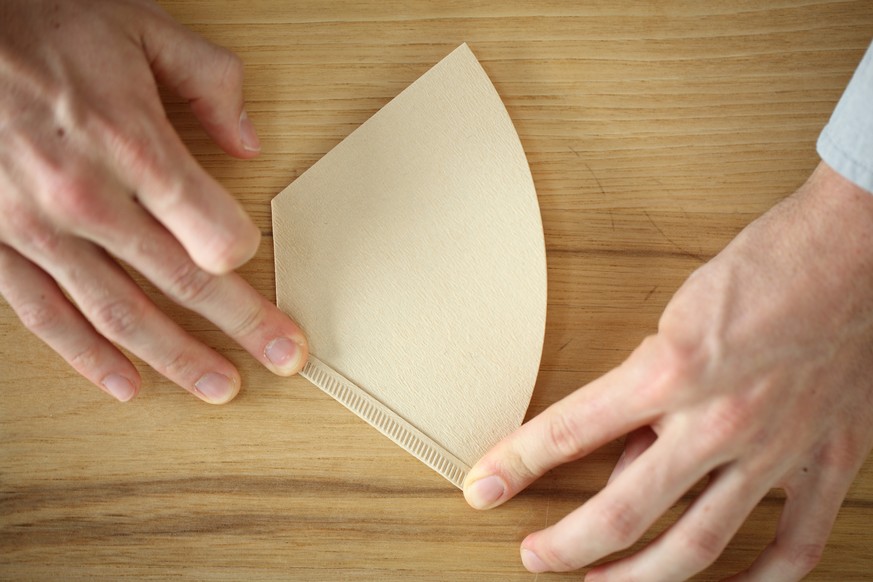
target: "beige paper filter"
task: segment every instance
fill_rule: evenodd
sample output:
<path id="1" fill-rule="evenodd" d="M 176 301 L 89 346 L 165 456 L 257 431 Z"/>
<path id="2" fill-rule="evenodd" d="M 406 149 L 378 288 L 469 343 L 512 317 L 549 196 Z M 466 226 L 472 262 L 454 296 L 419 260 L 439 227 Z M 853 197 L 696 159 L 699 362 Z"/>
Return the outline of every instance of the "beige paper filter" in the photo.
<path id="1" fill-rule="evenodd" d="M 472 464 L 494 443 L 520 425 L 532 394 L 541 355 L 546 311 L 546 270 L 542 227 L 534 186 L 520 141 L 498 94 L 468 47 L 462 45 L 421 77 L 310 168 L 272 201 L 278 306 L 298 321 L 308 336 L 313 356 L 303 372 L 304 376 L 459 487 Z"/>

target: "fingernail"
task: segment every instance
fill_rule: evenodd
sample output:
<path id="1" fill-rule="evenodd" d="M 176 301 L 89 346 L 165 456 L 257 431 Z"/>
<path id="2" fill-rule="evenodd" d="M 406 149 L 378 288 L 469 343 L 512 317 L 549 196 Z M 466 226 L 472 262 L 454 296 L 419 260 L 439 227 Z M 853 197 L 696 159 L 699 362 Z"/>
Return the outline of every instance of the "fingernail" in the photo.
<path id="1" fill-rule="evenodd" d="M 267 359 L 282 372 L 296 372 L 299 368 L 302 351 L 300 345 L 288 338 L 280 337 L 274 339 L 267 344 L 264 353 Z"/>
<path id="2" fill-rule="evenodd" d="M 230 400 L 236 394 L 236 386 L 234 381 L 221 373 L 210 372 L 203 375 L 195 384 L 196 390 L 208 401 L 212 403 L 221 404 Z"/>
<path id="3" fill-rule="evenodd" d="M 113 396 L 121 402 L 126 402 L 133 398 L 136 391 L 133 384 L 125 377 L 118 374 L 109 374 L 103 379 L 102 384 L 105 389 Z"/>
<path id="4" fill-rule="evenodd" d="M 548 567 L 536 553 L 526 548 L 521 548 L 521 559 L 526 569 L 532 573 L 541 573 L 549 570 Z"/>
<path id="5" fill-rule="evenodd" d="M 487 509 L 494 506 L 505 493 L 506 487 L 502 479 L 495 475 L 493 475 L 477 480 L 465 489 L 464 494 L 469 504 L 478 509 Z"/>
<path id="6" fill-rule="evenodd" d="M 244 148 L 248 151 L 255 152 L 259 152 L 261 148 L 259 139 L 254 127 L 245 110 L 243 110 L 239 121 L 241 142 Z"/>

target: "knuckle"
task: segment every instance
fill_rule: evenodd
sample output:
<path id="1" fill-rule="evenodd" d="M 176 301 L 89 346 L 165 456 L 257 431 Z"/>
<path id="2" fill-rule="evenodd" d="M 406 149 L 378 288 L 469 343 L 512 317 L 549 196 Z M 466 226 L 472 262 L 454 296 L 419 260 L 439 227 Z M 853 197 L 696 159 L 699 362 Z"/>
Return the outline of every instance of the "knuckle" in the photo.
<path id="1" fill-rule="evenodd" d="M 791 433 L 780 433 L 777 426 L 771 420 L 775 402 L 771 396 L 776 392 L 766 385 L 774 380 L 768 378 L 764 378 L 730 393 L 715 396 L 701 408 L 697 423 L 699 429 L 699 436 L 692 445 L 694 450 L 709 458 L 733 455 L 747 447 L 754 447 L 761 450 L 750 462 L 753 468 L 770 471 L 780 462 L 777 456 L 769 453 L 774 443 L 784 443 L 791 438 Z"/>
<path id="2" fill-rule="evenodd" d="M 47 226 L 34 229 L 26 238 L 26 246 L 34 250 L 37 254 L 47 257 L 53 257 L 58 255 L 63 245 L 64 238 L 57 229 Z"/>
<path id="3" fill-rule="evenodd" d="M 198 267 L 192 261 L 186 260 L 172 273 L 166 289 L 167 295 L 172 299 L 184 305 L 191 305 L 200 303 L 209 298 L 215 287 L 215 278 Z"/>
<path id="4" fill-rule="evenodd" d="M 237 315 L 237 319 L 229 326 L 228 333 L 231 337 L 240 338 L 248 336 L 256 332 L 262 325 L 266 317 L 266 313 L 263 305 L 258 302 L 256 303 L 239 309 Z"/>
<path id="5" fill-rule="evenodd" d="M 706 425 L 716 438 L 721 440 L 733 437 L 744 428 L 748 421 L 750 410 L 750 406 L 746 399 L 734 395 L 723 399 L 714 409 L 710 416 Z"/>
<path id="6" fill-rule="evenodd" d="M 232 89 L 241 86 L 244 72 L 244 65 L 242 59 L 237 55 L 231 51 L 223 47 L 216 47 L 217 53 L 217 59 L 219 59 L 222 65 L 222 73 L 220 79 L 220 87 L 227 89 Z"/>
<path id="7" fill-rule="evenodd" d="M 106 336 L 112 339 L 127 337 L 134 333 L 143 320 L 145 309 L 143 302 L 136 299 L 113 299 L 95 308 L 92 313 L 94 325 Z"/>
<path id="8" fill-rule="evenodd" d="M 599 509 L 595 516 L 599 529 L 614 549 L 625 549 L 635 542 L 641 534 L 641 515 L 632 505 L 622 501 L 614 501 Z"/>
<path id="9" fill-rule="evenodd" d="M 243 62 L 236 54 L 225 48 L 215 45 L 210 45 L 209 78 L 209 83 L 215 87 L 214 92 L 221 95 L 241 95 L 244 72 Z M 226 122 L 229 112 L 228 105 L 224 100 L 204 99 L 195 99 L 191 103 L 194 112 L 207 127 L 219 126 Z M 234 114 L 239 115 L 238 109 Z"/>
<path id="10" fill-rule="evenodd" d="M 574 460 L 579 456 L 583 443 L 583 429 L 570 413 L 564 411 L 557 411 L 548 418 L 548 442 L 556 461 L 561 464 Z"/>
<path id="11" fill-rule="evenodd" d="M 805 575 L 814 569 L 822 559 L 825 547 L 823 543 L 808 543 L 788 546 L 784 548 L 782 552 L 783 560 L 789 564 L 793 570 L 795 570 L 801 575 Z"/>
<path id="12" fill-rule="evenodd" d="M 118 158 L 126 161 L 127 170 L 140 182 L 148 175 L 156 173 L 159 164 L 155 152 L 155 147 L 142 137 L 134 133 L 115 133 L 113 143 L 119 154 Z"/>
<path id="13" fill-rule="evenodd" d="M 578 569 L 584 565 L 579 558 L 573 555 L 572 551 L 562 546 L 547 545 L 537 549 L 537 554 L 555 571 L 570 571 Z"/>
<path id="14" fill-rule="evenodd" d="M 820 562 L 824 553 L 824 544 L 818 543 L 812 544 L 804 544 L 799 546 L 795 552 L 796 562 L 801 569 L 806 573 L 814 569 Z"/>
<path id="15" fill-rule="evenodd" d="M 230 237 L 219 235 L 215 236 L 210 246 L 212 263 L 219 273 L 229 272 L 243 264 L 252 257 L 257 250 L 260 242 L 260 232 L 247 217 L 243 218 L 242 212 L 236 220 L 235 218 L 234 236 Z"/>
<path id="16" fill-rule="evenodd" d="M 0 224 L 2 228 L 5 241 L 12 243 L 19 243 L 26 239 L 32 231 L 42 226 L 36 218 L 36 213 L 29 207 L 19 200 L 2 200 L 0 203 L 0 211 L 5 218 Z"/>
<path id="17" fill-rule="evenodd" d="M 533 460 L 515 448 L 511 448 L 507 453 L 505 458 L 501 465 L 501 473 L 509 478 L 509 481 L 515 484 L 528 482 L 538 477 L 543 474 L 544 470 L 536 465 L 532 464 Z"/>
<path id="18" fill-rule="evenodd" d="M 689 452 L 699 459 L 709 459 L 710 461 L 725 460 L 736 452 L 739 448 L 748 446 L 752 438 L 747 434 L 746 425 L 748 421 L 748 406 L 739 398 L 732 396 L 726 396 L 700 413 L 697 423 L 699 430 L 698 435 L 689 448 Z M 762 459 L 770 460 L 766 454 Z"/>
<path id="19" fill-rule="evenodd" d="M 61 326 L 61 315 L 58 309 L 47 303 L 43 302 L 29 302 L 21 306 L 17 309 L 17 313 L 24 326 L 32 332 L 39 336 L 45 335 Z"/>
<path id="20" fill-rule="evenodd" d="M 91 343 L 71 356 L 68 361 L 71 366 L 77 371 L 86 375 L 88 372 L 97 368 L 102 356 L 102 351 L 97 343 Z"/>
<path id="21" fill-rule="evenodd" d="M 4 237 L 9 243 L 18 248 L 29 248 L 44 256 L 54 256 L 61 245 L 62 236 L 58 229 L 49 224 L 37 211 L 24 204 L 9 204 L 4 207 L 5 220 L 3 225 L 4 229 Z"/>
<path id="22" fill-rule="evenodd" d="M 700 528 L 682 535 L 681 542 L 680 555 L 685 555 L 687 567 L 695 572 L 702 570 L 714 562 L 719 556 L 723 550 L 726 542 L 723 535 L 713 529 L 705 528 Z"/>
<path id="23" fill-rule="evenodd" d="M 645 338 L 637 351 L 641 353 L 646 362 L 646 374 L 640 379 L 638 397 L 655 405 L 661 405 L 665 402 L 676 399 L 677 395 L 691 395 L 695 392 L 679 389 L 692 384 L 705 366 L 705 355 L 702 349 L 688 347 L 661 334 Z"/>
<path id="24" fill-rule="evenodd" d="M 122 126 L 107 120 L 100 124 L 100 131 L 107 150 L 111 152 L 114 158 L 120 161 L 133 184 L 145 183 L 157 176 L 161 176 L 162 158 L 162 148 L 156 148 L 154 144 L 159 141 L 157 137 L 153 135 L 154 131 L 147 128 L 144 121 L 132 122 Z"/>
<path id="25" fill-rule="evenodd" d="M 835 438 L 818 449 L 815 455 L 815 461 L 820 467 L 827 468 L 852 475 L 866 458 L 866 449 L 862 440 L 857 438 L 852 433 L 846 433 Z"/>
<path id="26" fill-rule="evenodd" d="M 194 379 L 198 378 L 198 367 L 195 360 L 188 350 L 180 350 L 168 355 L 167 359 L 160 365 L 159 370 L 162 374 L 175 381 L 179 381 L 185 384 L 193 384 Z"/>
<path id="27" fill-rule="evenodd" d="M 97 226 L 106 224 L 109 218 L 111 210 L 109 205 L 100 203 L 97 193 L 99 186 L 94 183 L 93 179 L 76 173 L 66 173 L 55 177 L 47 187 L 45 205 L 48 214 L 57 224 L 72 226 L 87 224 Z"/>

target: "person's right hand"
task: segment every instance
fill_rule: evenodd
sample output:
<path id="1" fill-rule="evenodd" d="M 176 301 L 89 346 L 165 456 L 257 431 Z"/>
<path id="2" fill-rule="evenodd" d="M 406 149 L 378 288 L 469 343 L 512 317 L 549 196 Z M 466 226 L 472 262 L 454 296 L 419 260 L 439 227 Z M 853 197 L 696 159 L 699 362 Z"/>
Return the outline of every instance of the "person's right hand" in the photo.
<path id="1" fill-rule="evenodd" d="M 146 0 L 7 0 L 0 4 L 0 291 L 25 325 L 87 378 L 123 402 L 137 394 L 141 380 L 135 367 L 112 342 L 129 350 L 166 377 L 210 403 L 225 403 L 238 394 L 241 376 L 229 361 L 190 336 L 156 307 L 112 257 L 117 257 L 142 273 L 170 298 L 208 318 L 274 373 L 288 376 L 300 370 L 309 352 L 301 329 L 232 271 L 256 252 L 261 234 L 236 201 L 195 162 L 167 120 L 156 86 L 158 81 L 185 98 L 210 136 L 229 154 L 245 159 L 258 155 L 259 141 L 243 107 L 241 62 L 235 55 L 210 43 L 177 24 L 154 3 Z"/>
<path id="2" fill-rule="evenodd" d="M 818 563 L 842 502 L 873 444 L 873 196 L 822 162 L 803 187 L 745 228 L 722 252 L 689 276 L 665 308 L 655 333 L 644 339 L 622 364 L 551 406 L 498 443 L 468 473 L 464 493 L 471 505 L 484 510 L 505 503 L 553 467 L 582 459 L 604 444 L 627 434 L 624 452 L 605 487 L 555 524 L 527 536 L 521 544 L 522 561 L 531 572 L 567 571 L 585 567 L 632 545 L 698 483 L 705 484 L 683 513 L 645 546 L 618 559 L 601 563 L 589 570 L 584 581 L 675 582 L 691 578 L 715 561 L 761 499 L 774 487 L 785 491 L 784 505 L 773 540 L 747 570 L 730 578 L 730 582 L 796 582 Z"/>

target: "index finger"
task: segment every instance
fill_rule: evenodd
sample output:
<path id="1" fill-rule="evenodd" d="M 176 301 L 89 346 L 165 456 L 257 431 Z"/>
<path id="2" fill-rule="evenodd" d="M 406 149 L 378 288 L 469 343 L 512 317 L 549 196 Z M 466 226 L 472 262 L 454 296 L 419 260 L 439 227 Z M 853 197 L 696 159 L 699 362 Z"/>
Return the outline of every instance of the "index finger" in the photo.
<path id="1" fill-rule="evenodd" d="M 146 118 L 136 121 L 109 120 L 108 136 L 124 136 L 116 140 L 125 145 L 116 147 L 113 153 L 118 163 L 116 170 L 118 179 L 126 186 L 136 192 L 139 203 L 172 233 L 195 263 L 204 270 L 213 274 L 224 274 L 247 262 L 257 250 L 260 240 L 260 232 L 238 202 L 211 176 L 195 161 L 167 119 L 154 113 L 146 103 L 140 108 Z M 154 147 L 148 147 L 144 144 L 158 144 Z"/>
<path id="2" fill-rule="evenodd" d="M 646 339 L 623 364 L 556 403 L 505 438 L 476 463 L 465 480 L 464 495 L 470 505 L 478 509 L 488 509 L 508 500 L 550 469 L 585 456 L 608 442 L 650 423 L 664 412 L 659 388 L 669 383 L 674 357 L 656 337 Z"/>

